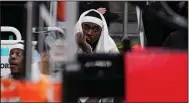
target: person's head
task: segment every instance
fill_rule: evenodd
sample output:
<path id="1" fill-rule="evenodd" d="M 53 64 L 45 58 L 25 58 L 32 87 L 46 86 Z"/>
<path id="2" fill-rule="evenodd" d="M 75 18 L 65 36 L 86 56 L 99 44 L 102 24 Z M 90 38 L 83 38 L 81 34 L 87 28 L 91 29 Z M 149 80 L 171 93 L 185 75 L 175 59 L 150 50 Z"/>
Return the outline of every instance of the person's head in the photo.
<path id="1" fill-rule="evenodd" d="M 96 42 L 100 37 L 102 31 L 103 23 L 103 22 L 99 14 L 93 11 L 90 12 L 83 18 L 82 23 L 82 29 L 84 34 L 87 38 L 87 42 L 90 44 L 92 44 Z"/>
<path id="2" fill-rule="evenodd" d="M 9 62 L 10 66 L 11 74 L 18 74 L 22 72 L 23 68 L 24 64 L 23 66 L 24 54 L 24 44 L 21 42 L 17 42 L 19 43 L 16 43 L 10 51 L 9 56 Z"/>

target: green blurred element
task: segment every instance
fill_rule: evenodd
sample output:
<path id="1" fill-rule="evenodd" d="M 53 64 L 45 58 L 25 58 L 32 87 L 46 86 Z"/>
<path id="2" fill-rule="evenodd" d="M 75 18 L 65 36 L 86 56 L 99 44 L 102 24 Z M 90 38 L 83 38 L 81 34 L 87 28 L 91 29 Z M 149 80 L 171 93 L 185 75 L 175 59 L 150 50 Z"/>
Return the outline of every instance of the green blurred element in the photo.
<path id="1" fill-rule="evenodd" d="M 13 40 L 13 36 L 11 34 L 9 37 L 9 40 Z"/>

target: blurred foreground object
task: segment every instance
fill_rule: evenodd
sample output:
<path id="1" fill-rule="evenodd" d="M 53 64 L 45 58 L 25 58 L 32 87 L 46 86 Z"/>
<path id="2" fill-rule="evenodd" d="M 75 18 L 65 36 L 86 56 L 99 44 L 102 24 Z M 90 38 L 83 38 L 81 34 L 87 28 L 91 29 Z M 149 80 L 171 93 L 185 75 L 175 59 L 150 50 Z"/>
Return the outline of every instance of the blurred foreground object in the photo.
<path id="1" fill-rule="evenodd" d="M 57 4 L 57 20 L 60 21 L 64 21 L 65 19 L 65 1 L 58 1 Z"/>
<path id="2" fill-rule="evenodd" d="M 159 49 L 148 49 L 148 48 L 143 51 L 139 52 L 134 52 L 126 53 L 124 57 L 125 59 L 125 66 L 124 68 L 125 72 L 124 76 L 125 80 L 125 101 L 128 102 L 187 102 L 187 59 L 188 55 L 187 52 L 168 51 Z"/>
<path id="3" fill-rule="evenodd" d="M 187 102 L 187 59 L 188 55 L 186 51 L 172 50 L 165 49 L 159 48 L 142 48 L 139 46 L 134 46 L 131 50 L 124 53 L 120 55 L 110 54 L 82 54 L 78 55 L 78 61 L 80 62 L 81 66 L 79 70 L 64 70 L 64 102 L 74 102 L 80 97 L 88 96 L 101 98 L 110 96 L 115 97 L 120 97 L 124 98 L 124 102 Z M 87 62 L 91 62 L 94 61 L 110 61 L 112 65 L 108 68 L 103 67 L 89 68 L 91 69 L 84 68 L 83 64 Z"/>
<path id="4" fill-rule="evenodd" d="M 166 39 L 163 45 L 163 46 L 171 49 L 175 49 L 188 50 L 188 30 L 187 32 L 185 31 L 186 32 L 182 31 L 176 31 L 174 32 L 173 32 L 170 34 L 169 35 Z"/>
<path id="5" fill-rule="evenodd" d="M 50 86 L 50 82 L 47 81 L 46 78 L 42 78 L 40 82 L 36 83 L 29 82 L 25 81 L 9 80 L 5 79 L 1 79 L 1 87 L 4 87 L 1 90 L 1 100 L 5 102 L 12 102 L 9 100 L 14 100 L 15 103 L 15 99 L 18 98 L 20 99 L 19 102 L 50 102 L 47 98 L 47 92 Z M 54 98 L 52 102 L 59 102 L 61 101 L 60 97 L 61 85 L 61 84 L 56 83 L 58 84 L 53 84 L 52 86 L 54 94 L 53 96 Z"/>
<path id="6" fill-rule="evenodd" d="M 184 5 L 178 6 L 183 3 L 182 2 L 182 1 L 142 1 L 132 1 L 129 3 L 131 3 L 140 7 L 140 8 L 143 12 L 142 11 L 142 15 L 144 26 L 145 34 L 147 38 L 147 46 L 162 46 L 162 45 L 164 41 L 171 32 L 178 31 L 188 31 L 188 2 L 186 1 Z"/>

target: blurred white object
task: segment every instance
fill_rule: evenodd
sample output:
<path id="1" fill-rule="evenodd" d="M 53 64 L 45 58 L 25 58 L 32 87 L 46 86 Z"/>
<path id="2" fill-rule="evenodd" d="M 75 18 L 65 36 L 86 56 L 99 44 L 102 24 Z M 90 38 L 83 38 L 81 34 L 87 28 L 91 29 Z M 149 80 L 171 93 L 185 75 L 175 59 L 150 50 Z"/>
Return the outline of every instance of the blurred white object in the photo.
<path id="1" fill-rule="evenodd" d="M 32 52 L 32 63 L 36 63 L 36 62 L 40 61 L 41 57 L 40 59 L 40 54 L 36 51 L 38 50 L 33 49 Z"/>
<path id="2" fill-rule="evenodd" d="M 21 40 L 22 39 L 21 34 L 18 29 L 14 28 L 16 27 L 5 26 L 1 26 L 1 32 L 11 32 L 15 34 L 16 36 L 16 40 Z"/>

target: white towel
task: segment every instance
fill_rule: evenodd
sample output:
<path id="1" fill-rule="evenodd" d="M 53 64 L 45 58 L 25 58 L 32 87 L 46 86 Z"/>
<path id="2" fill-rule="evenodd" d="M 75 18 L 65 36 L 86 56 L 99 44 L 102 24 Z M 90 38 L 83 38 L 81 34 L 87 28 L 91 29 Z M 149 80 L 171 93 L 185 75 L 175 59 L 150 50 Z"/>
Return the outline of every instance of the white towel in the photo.
<path id="1" fill-rule="evenodd" d="M 95 51 L 92 52 L 97 53 L 119 53 L 119 51 L 115 43 L 111 37 L 109 35 L 107 24 L 105 19 L 103 15 L 98 11 L 94 9 L 92 9 L 87 11 L 83 13 L 82 13 L 78 21 L 75 26 L 75 30 L 74 34 L 76 35 L 79 32 L 83 32 L 81 24 L 82 24 L 83 20 L 84 18 L 85 20 L 86 14 L 87 14 L 92 11 L 97 12 L 101 17 L 103 23 L 102 27 L 102 31 L 98 42 Z M 95 20 L 90 21 L 92 22 Z"/>

